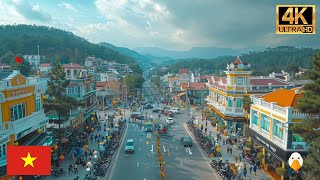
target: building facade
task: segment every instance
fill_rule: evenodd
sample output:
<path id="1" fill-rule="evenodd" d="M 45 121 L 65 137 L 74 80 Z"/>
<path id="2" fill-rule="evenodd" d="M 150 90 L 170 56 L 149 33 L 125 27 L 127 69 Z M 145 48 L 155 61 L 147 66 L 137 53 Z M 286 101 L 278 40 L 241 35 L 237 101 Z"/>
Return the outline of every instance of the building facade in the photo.
<path id="1" fill-rule="evenodd" d="M 227 71 L 225 71 L 226 77 L 210 77 L 208 80 L 207 86 L 209 90 L 209 95 L 207 99 L 207 103 L 210 108 L 214 113 L 214 115 L 218 121 L 219 128 L 222 125 L 227 125 L 227 129 L 231 132 L 236 133 L 239 135 L 243 135 L 246 130 L 245 121 L 245 113 L 243 109 L 243 97 L 247 95 L 256 94 L 263 94 L 271 92 L 275 89 L 284 88 L 293 88 L 293 85 L 279 79 L 271 77 L 251 77 L 250 64 L 248 63 L 244 63 L 238 58 L 232 63 L 227 63 Z"/>
<path id="2" fill-rule="evenodd" d="M 50 63 L 41 63 L 40 66 L 40 72 L 43 73 L 47 73 L 52 70 L 52 67 Z"/>
<path id="3" fill-rule="evenodd" d="M 40 55 L 24 55 L 23 58 L 27 61 L 28 61 L 30 65 L 32 68 L 33 69 L 39 69 L 40 63 L 41 63 L 41 59 Z"/>
<path id="4" fill-rule="evenodd" d="M 177 82 L 178 84 L 183 83 L 191 82 L 191 74 L 188 69 L 180 69 L 176 76 L 177 78 Z"/>
<path id="5" fill-rule="evenodd" d="M 268 164 L 272 165 L 276 164 L 280 167 L 285 167 L 288 159 L 293 152 L 298 152 L 302 155 L 305 155 L 308 150 L 308 146 L 299 135 L 292 132 L 291 128 L 294 124 L 301 123 L 303 119 L 307 118 L 307 114 L 301 113 L 296 109 L 299 99 L 303 97 L 303 93 L 301 92 L 301 88 L 295 88 L 291 90 L 285 89 L 281 89 L 259 97 L 251 96 L 253 103 L 250 110 L 250 119 L 249 134 L 256 144 L 262 146 L 262 152 L 264 156 L 262 160 L 262 164 Z M 289 167 L 285 168 L 289 170 Z"/>
<path id="6" fill-rule="evenodd" d="M 48 119 L 45 115 L 43 108 L 43 101 L 41 87 L 38 85 L 39 79 L 35 77 L 29 77 L 27 78 L 20 74 L 20 70 L 15 70 L 8 76 L 0 81 L 0 109 L 1 113 L 0 118 L 0 177 L 5 175 L 6 161 L 6 147 L 9 145 L 41 145 L 48 144 L 46 137 L 46 124 L 48 123 Z"/>

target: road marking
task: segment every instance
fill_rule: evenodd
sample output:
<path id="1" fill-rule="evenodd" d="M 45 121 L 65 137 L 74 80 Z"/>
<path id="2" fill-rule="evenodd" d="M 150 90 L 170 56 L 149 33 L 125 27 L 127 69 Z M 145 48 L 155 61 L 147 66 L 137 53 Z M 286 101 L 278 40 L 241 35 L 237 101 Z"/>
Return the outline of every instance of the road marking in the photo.
<path id="1" fill-rule="evenodd" d="M 152 144 L 152 149 L 149 151 L 153 152 L 153 146 Z"/>
<path id="2" fill-rule="evenodd" d="M 144 126 L 142 126 L 141 131 L 144 131 Z"/>
<path id="3" fill-rule="evenodd" d="M 187 148 L 185 148 L 186 152 L 188 152 Z"/>
<path id="4" fill-rule="evenodd" d="M 140 152 L 140 148 L 139 146 L 139 150 Z"/>
<path id="5" fill-rule="evenodd" d="M 139 167 L 139 162 L 137 162 L 137 167 Z"/>
<path id="6" fill-rule="evenodd" d="M 178 150 L 178 147 L 176 145 L 176 150 Z"/>
<path id="7" fill-rule="evenodd" d="M 163 144 L 163 149 L 165 153 L 166 151 L 165 146 Z"/>
<path id="8" fill-rule="evenodd" d="M 142 139 L 140 137 L 140 142 L 142 142 Z"/>
<path id="9" fill-rule="evenodd" d="M 182 161 L 180 159 L 180 164 L 183 165 Z"/>
<path id="10" fill-rule="evenodd" d="M 192 155 L 192 153 L 190 147 L 186 148 L 188 149 L 190 155 Z"/>
<path id="11" fill-rule="evenodd" d="M 170 152 L 169 147 L 167 147 L 168 151 L 168 155 L 170 158 Z"/>
<path id="12" fill-rule="evenodd" d="M 173 138 L 173 141 L 175 141 L 175 138 Z"/>
<path id="13" fill-rule="evenodd" d="M 144 180 L 147 180 L 145 177 Z"/>

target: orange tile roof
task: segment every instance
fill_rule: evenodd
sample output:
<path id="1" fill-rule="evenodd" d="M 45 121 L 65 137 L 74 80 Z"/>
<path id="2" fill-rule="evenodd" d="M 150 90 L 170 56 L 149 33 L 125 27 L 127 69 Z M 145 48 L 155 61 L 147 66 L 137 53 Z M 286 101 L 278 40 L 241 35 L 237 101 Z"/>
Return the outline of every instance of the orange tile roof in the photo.
<path id="1" fill-rule="evenodd" d="M 300 91 L 297 95 L 294 91 L 298 89 L 290 89 L 292 90 L 286 89 L 280 89 L 262 96 L 266 102 L 276 102 L 277 104 L 278 105 L 284 107 L 291 107 L 295 108 L 297 106 L 299 99 L 303 97 L 303 95 Z"/>
<path id="2" fill-rule="evenodd" d="M 173 81 L 177 80 L 177 77 L 173 77 L 169 78 L 169 81 Z"/>

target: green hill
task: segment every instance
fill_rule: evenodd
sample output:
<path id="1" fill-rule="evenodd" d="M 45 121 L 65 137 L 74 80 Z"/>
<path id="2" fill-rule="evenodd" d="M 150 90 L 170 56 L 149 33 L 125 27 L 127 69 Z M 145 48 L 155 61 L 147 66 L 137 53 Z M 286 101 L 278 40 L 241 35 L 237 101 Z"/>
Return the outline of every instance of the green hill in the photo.
<path id="1" fill-rule="evenodd" d="M 249 62 L 253 70 L 253 75 L 266 75 L 273 72 L 283 70 L 291 72 L 296 72 L 299 67 L 310 69 L 311 67 L 312 55 L 320 49 L 304 48 L 300 48 L 285 46 L 280 46 L 275 48 L 268 48 L 264 50 L 251 52 L 241 55 L 240 58 L 243 62 Z M 231 62 L 237 57 L 231 56 L 224 56 L 211 59 L 186 59 L 178 60 L 176 63 L 172 64 L 167 72 L 178 72 L 180 68 L 189 68 L 192 72 L 196 70 L 206 74 L 220 74 L 221 70 L 225 70 L 226 64 Z M 162 74 L 167 73 L 163 72 Z"/>
<path id="2" fill-rule="evenodd" d="M 37 54 L 37 45 L 40 45 L 40 55 L 46 56 L 46 61 L 50 61 L 52 59 L 58 59 L 65 63 L 73 62 L 81 64 L 84 64 L 85 57 L 89 56 L 93 56 L 104 59 L 126 64 L 135 63 L 134 58 L 125 55 L 109 48 L 91 43 L 85 39 L 75 35 L 73 33 L 50 27 L 30 25 L 6 25 L 4 26 L 0 26 L 0 63 L 5 63 L 10 64 L 11 57 L 20 54 Z"/>

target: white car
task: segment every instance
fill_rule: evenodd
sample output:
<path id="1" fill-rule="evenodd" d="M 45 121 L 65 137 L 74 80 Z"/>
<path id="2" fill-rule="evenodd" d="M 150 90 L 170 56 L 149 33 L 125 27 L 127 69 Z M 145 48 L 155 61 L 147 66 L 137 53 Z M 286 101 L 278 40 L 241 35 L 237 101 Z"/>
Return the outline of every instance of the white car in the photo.
<path id="1" fill-rule="evenodd" d="M 174 124 L 174 120 L 170 117 L 168 118 L 167 118 L 166 122 L 167 120 L 167 124 Z"/>
<path id="2" fill-rule="evenodd" d="M 125 153 L 133 153 L 134 151 L 134 143 L 133 139 L 128 139 L 125 147 Z"/>
<path id="3" fill-rule="evenodd" d="M 174 113 L 179 114 L 180 113 L 180 109 L 178 108 L 171 108 L 170 111 Z"/>

